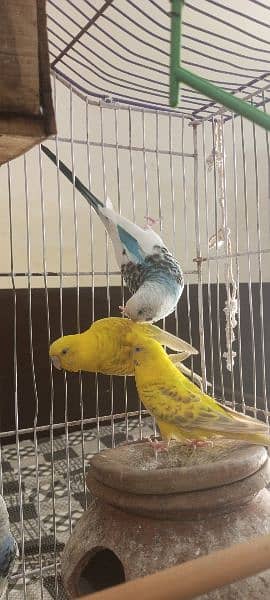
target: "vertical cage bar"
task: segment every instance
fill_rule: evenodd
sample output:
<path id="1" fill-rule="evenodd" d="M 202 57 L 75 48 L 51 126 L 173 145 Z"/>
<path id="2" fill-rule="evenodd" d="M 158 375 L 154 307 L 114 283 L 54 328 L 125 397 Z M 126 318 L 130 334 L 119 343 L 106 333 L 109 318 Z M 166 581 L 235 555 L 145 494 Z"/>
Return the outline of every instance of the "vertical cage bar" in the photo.
<path id="1" fill-rule="evenodd" d="M 59 158 L 59 148 L 58 137 L 56 134 L 55 141 L 55 150 L 57 165 L 57 199 L 58 221 L 58 232 L 59 254 L 59 297 L 60 319 L 59 323 L 61 337 L 64 333 L 63 322 L 63 285 L 64 281 L 63 268 L 63 233 L 62 216 L 63 210 L 60 179 Z M 54 460 L 54 436 L 53 432 L 54 416 L 54 410 L 51 415 L 52 420 L 50 433 L 51 441 L 51 455 L 52 463 Z M 67 376 L 65 372 L 63 373 L 64 387 L 64 399 L 65 413 L 68 403 L 68 397 Z M 58 113 L 57 82 L 54 76 L 54 101 L 56 113 Z M 71 534 L 72 528 L 70 504 L 68 501 L 68 515 L 69 531 Z M 57 572 L 55 575 L 56 597 L 58 596 L 58 581 Z M 55 494 L 54 488 L 51 493 Z M 65 414 L 64 419 L 67 418 Z"/>
<path id="2" fill-rule="evenodd" d="M 200 228 L 199 196 L 199 174 L 198 151 L 198 137 L 197 126 L 193 124 L 193 136 L 194 158 L 194 197 L 195 219 L 196 252 L 198 275 L 198 300 L 199 322 L 200 346 L 200 355 L 202 375 L 202 384 L 205 391 L 207 390 L 206 365 L 205 356 L 204 326 L 203 301 L 203 291 L 202 268 L 201 251 Z"/>
<path id="3" fill-rule="evenodd" d="M 121 214 L 121 205 L 120 184 L 120 173 L 119 152 L 119 124 L 118 126 L 119 110 L 115 107 L 114 114 L 114 118 L 115 140 L 115 144 L 116 164 L 116 168 L 117 190 L 117 198 L 118 210 L 119 214 Z"/>
<path id="4" fill-rule="evenodd" d="M 237 322 L 239 355 L 238 358 L 239 369 L 240 389 L 240 395 L 243 413 L 245 410 L 245 405 L 243 383 L 242 351 L 241 326 L 241 307 L 240 284 L 240 271 L 238 255 L 239 249 L 239 230 L 238 207 L 239 203 L 238 192 L 237 178 L 238 166 L 236 149 L 235 126 L 235 118 L 233 114 L 231 124 L 232 124 L 233 160 L 233 183 L 234 205 L 235 231 L 235 245 L 236 263 L 237 289 L 238 305 Z"/>
<path id="5" fill-rule="evenodd" d="M 136 219 L 136 205 L 135 200 L 134 177 L 134 171 L 132 149 L 132 111 L 129 106 L 128 113 L 128 132 L 129 154 L 130 177 L 131 183 L 131 190 L 132 212 L 132 219 L 134 223 Z M 127 378 L 125 378 L 124 385 L 124 398 L 125 422 L 125 433 L 126 441 L 128 441 L 129 431 L 128 406 L 128 395 Z M 121 276 L 122 296 L 122 300 L 123 306 L 125 303 L 125 289 L 123 279 Z"/>
<path id="6" fill-rule="evenodd" d="M 92 311 L 92 323 L 95 319 L 95 268 L 94 253 L 95 243 L 94 232 L 93 213 L 94 209 L 90 206 L 89 215 L 90 245 L 91 257 L 91 289 Z M 88 184 L 90 190 L 91 188 L 92 181 L 91 160 L 91 151 L 90 153 L 91 144 L 89 134 L 90 123 L 89 116 L 89 101 L 87 97 L 86 104 L 86 120 L 87 136 L 86 140 L 87 144 L 87 158 L 88 180 Z M 95 395 L 96 417 L 97 438 L 98 452 L 100 448 L 100 433 L 99 410 L 99 380 L 98 375 L 96 372 L 94 377 Z M 86 488 L 85 491 L 86 494 Z"/>
<path id="7" fill-rule="evenodd" d="M 169 118 L 169 141 L 170 163 L 171 187 L 171 200 L 172 222 L 172 226 L 173 238 L 172 245 L 173 255 L 176 256 L 176 229 L 175 206 L 175 201 L 174 178 L 174 169 L 173 156 L 172 133 L 172 117 L 170 113 Z M 175 324 L 175 331 L 178 336 L 179 330 L 177 305 L 174 312 Z"/>
<path id="8" fill-rule="evenodd" d="M 92 313 L 91 315 L 92 319 L 92 323 L 95 319 L 95 275 L 94 252 L 94 246 L 95 248 L 94 239 L 93 212 L 93 209 L 90 205 L 89 210 L 89 221 L 90 241 L 91 263 L 90 261 L 91 277 L 91 291 L 92 309 Z M 87 156 L 87 163 L 88 183 L 89 191 L 91 188 L 91 159 L 90 144 L 89 129 L 90 125 L 89 118 L 89 101 L 88 96 L 85 103 L 86 111 L 86 134 Z"/>
<path id="9" fill-rule="evenodd" d="M 120 215 L 121 213 L 121 204 L 120 181 L 120 168 L 119 145 L 119 125 L 118 121 L 119 117 L 119 112 L 117 108 L 114 111 L 115 138 L 116 150 L 116 157 L 117 179 L 118 201 L 118 209 Z M 128 441 L 129 433 L 128 405 L 127 379 L 124 375 L 123 387 L 124 397 L 125 426 L 125 431 L 126 441 Z M 124 284 L 122 274 L 121 277 L 121 296 L 122 306 L 126 305 L 125 304 L 125 299 Z M 114 409 L 113 402 L 111 406 L 113 427 L 114 427 L 114 421 L 113 417 Z M 129 153 L 129 159 L 131 168 L 132 170 L 132 164 L 131 149 Z M 131 127 L 129 127 L 129 138 L 131 135 Z M 131 141 L 129 145 L 131 148 Z"/>
<path id="10" fill-rule="evenodd" d="M 10 266 L 13 295 L 13 310 L 13 326 L 14 330 L 13 333 L 14 337 L 13 342 L 13 366 L 14 388 L 14 402 L 15 424 L 15 430 L 16 448 L 18 472 L 18 491 L 19 501 L 20 521 L 21 543 L 21 556 L 22 568 L 23 590 L 23 596 L 24 600 L 27 600 L 25 558 L 25 547 L 24 524 L 23 499 L 22 478 L 21 460 L 20 451 L 19 424 L 18 390 L 18 375 L 17 352 L 17 296 L 15 280 L 13 248 L 13 234 L 12 211 L 12 192 L 10 163 L 8 162 L 7 166 L 8 172 L 8 197 L 9 219 L 9 231 L 10 253 Z"/>
<path id="11" fill-rule="evenodd" d="M 175 201 L 174 178 L 174 172 L 173 157 L 172 134 L 172 117 L 170 113 L 169 118 L 169 156 L 170 172 L 171 194 L 171 202 L 172 222 L 173 240 L 172 245 L 172 249 L 174 256 L 176 253 L 176 234 L 175 211 Z"/>
<path id="12" fill-rule="evenodd" d="M 117 188 L 117 210 L 121 215 L 121 209 L 120 186 L 120 178 L 119 159 L 118 136 L 118 111 L 116 107 L 113 112 L 114 116 L 114 122 L 115 144 L 116 166 Z M 114 382 L 113 377 L 110 377 L 111 406 L 111 420 L 112 442 L 112 447 L 115 447 L 115 428 L 114 411 L 115 413 L 114 406 Z M 123 282 L 121 277 L 122 291 L 122 298 L 123 296 Z M 105 171 L 104 174 L 105 177 Z"/>
<path id="13" fill-rule="evenodd" d="M 228 256 L 226 260 L 225 269 L 225 281 L 226 285 L 227 301 L 229 301 L 232 282 L 227 280 L 230 278 L 233 278 L 233 263 L 232 258 L 233 257 L 229 258 L 229 254 L 231 253 L 231 242 L 229 248 L 229 241 L 232 239 L 228 237 L 231 233 L 228 226 L 227 184 L 226 173 L 226 156 L 225 152 L 224 131 L 224 123 L 222 119 L 222 155 L 223 173 L 224 181 L 223 179 L 224 193 L 224 214 L 225 242 L 225 251 Z M 233 353 L 232 342 L 230 341 L 229 345 L 226 349 L 227 352 L 229 352 L 229 356 L 231 367 L 230 375 L 231 383 L 231 399 L 233 407 L 235 407 L 235 384 L 234 373 L 235 371 L 233 363 Z M 232 327 L 231 320 L 229 317 L 229 327 L 230 337 L 233 333 Z M 226 307 L 230 310 L 229 306 Z"/>
<path id="14" fill-rule="evenodd" d="M 158 201 L 159 223 L 160 232 L 162 232 L 163 226 L 162 202 L 161 191 L 161 175 L 160 170 L 159 147 L 159 118 L 158 113 L 156 110 L 155 115 L 155 153 L 156 175 L 157 179 Z M 153 427 L 154 437 L 157 437 L 157 430 L 156 421 L 153 416 Z M 165 326 L 165 319 L 163 319 L 163 329 Z"/>
<path id="15" fill-rule="evenodd" d="M 184 205 L 184 242 L 185 254 L 184 258 L 185 260 L 185 264 L 188 265 L 189 256 L 188 247 L 188 242 L 189 238 L 188 233 L 187 203 L 187 180 L 186 173 L 185 150 L 185 120 L 183 116 L 181 119 L 181 140 L 182 162 L 183 193 Z M 190 302 L 190 286 L 188 278 L 185 283 L 187 295 L 187 312 L 189 332 L 189 341 L 191 345 L 193 345 L 192 338 L 191 307 Z M 192 376 L 193 378 L 193 356 L 191 355 L 190 359 L 191 363 L 191 368 Z"/>
<path id="16" fill-rule="evenodd" d="M 159 216 L 159 220 L 160 230 L 162 233 L 163 225 L 162 205 L 161 192 L 161 181 L 160 170 L 159 149 L 159 116 L 157 110 L 155 113 L 155 119 L 156 139 L 155 147 L 156 169 L 157 180 L 158 194 L 158 198 Z"/>
<path id="17" fill-rule="evenodd" d="M 72 521 L 71 498 L 70 464 L 69 442 L 68 409 L 68 393 L 66 393 L 65 398 L 64 412 L 65 432 L 65 442 L 66 464 L 66 472 L 67 498 L 69 525 L 69 532 L 72 533 Z M 71 157 L 72 183 L 73 214 L 74 222 L 75 253 L 76 269 L 78 274 L 78 259 L 77 236 L 77 226 L 75 214 L 75 196 L 74 173 L 74 161 L 73 144 L 72 140 L 73 136 L 73 117 L 72 94 L 72 89 L 70 85 L 69 90 L 69 119 L 71 142 L 70 140 Z M 76 293 L 77 307 L 76 313 L 77 323 L 77 327 L 79 326 L 78 311 L 78 298 Z M 76 276 L 76 290 L 78 290 L 78 280 Z M 67 387 L 67 379 L 66 381 L 66 385 Z M 65 388 L 68 390 L 68 387 Z"/>
<path id="18" fill-rule="evenodd" d="M 225 396 L 223 374 L 221 339 L 220 316 L 220 274 L 219 269 L 218 246 L 218 204 L 217 181 L 216 161 L 215 136 L 215 122 L 212 118 L 212 138 L 213 158 L 214 186 L 215 213 L 215 236 L 216 242 L 215 246 L 216 264 L 216 285 L 217 307 L 216 315 L 217 321 L 217 331 L 218 353 L 218 357 L 219 369 L 221 384 L 221 394 L 223 402 L 225 402 Z"/>
<path id="19" fill-rule="evenodd" d="M 252 124 L 253 138 L 253 145 L 255 169 L 255 185 L 256 207 L 256 222 L 257 238 L 258 258 L 259 280 L 260 308 L 260 336 L 262 355 L 262 385 L 264 409 L 267 412 L 267 399 L 266 376 L 265 347 L 264 324 L 264 309 L 263 286 L 261 244 L 261 239 L 260 196 L 259 176 L 258 167 L 258 159 L 257 140 L 255 123 Z"/>
<path id="20" fill-rule="evenodd" d="M 79 273 L 80 269 L 79 260 L 78 233 L 77 204 L 77 200 L 75 184 L 75 167 L 74 144 L 73 91 L 72 86 L 70 87 L 69 101 L 70 107 L 70 143 L 71 159 L 72 181 L 73 213 L 74 229 L 75 251 L 76 279 L 76 309 L 77 331 L 79 334 L 80 330 L 80 278 Z M 83 475 L 83 482 L 84 500 L 86 503 L 86 491 L 85 468 L 85 452 L 84 429 L 83 419 L 84 411 L 82 379 L 82 374 L 80 370 L 78 374 L 79 394 L 79 401 L 81 422 L 80 426 L 82 467 Z M 67 473 L 68 488 L 70 508 L 70 512 L 72 515 L 71 500 L 71 482 L 70 473 L 69 438 L 68 415 L 68 406 L 65 406 L 65 425 L 66 447 Z"/>
<path id="21" fill-rule="evenodd" d="M 129 107 L 128 111 L 129 127 L 129 146 L 130 152 L 129 150 L 130 167 L 131 183 L 132 205 L 132 214 L 133 222 L 137 221 L 136 220 L 136 204 L 135 197 L 134 176 L 134 168 L 133 164 L 132 145 L 132 111 L 130 107 Z"/>
<path id="22" fill-rule="evenodd" d="M 32 317 L 32 296 L 31 273 L 31 248 L 30 237 L 29 198 L 28 184 L 27 163 L 26 154 L 23 158 L 24 174 L 25 202 L 26 230 L 27 260 L 27 269 L 28 273 L 27 277 L 28 293 L 28 329 L 30 345 L 30 355 L 32 382 L 35 401 L 34 425 L 34 435 L 35 461 L 35 472 L 37 496 L 37 510 L 38 524 L 37 522 L 39 549 L 39 572 L 41 600 L 43 600 L 43 579 L 42 566 L 43 566 L 41 553 L 42 547 L 41 517 L 40 516 L 40 498 L 39 461 L 39 454 L 37 434 L 37 430 L 39 410 L 39 401 L 35 369 L 34 360 L 33 338 Z"/>
<path id="23" fill-rule="evenodd" d="M 102 165 L 102 173 L 103 187 L 104 201 L 106 204 L 107 198 L 107 188 L 106 169 L 105 158 L 104 135 L 104 111 L 102 107 L 100 107 L 101 127 L 101 143 Z M 106 235 L 106 256 L 105 260 L 106 266 L 106 292 L 108 312 L 109 317 L 111 313 L 110 282 L 110 278 L 109 255 L 109 237 L 106 230 L 105 237 Z M 114 408 L 114 388 L 113 377 L 109 375 L 109 385 L 111 404 L 111 425 L 112 447 L 116 446 L 115 445 L 115 422 L 113 418 Z"/>
<path id="24" fill-rule="evenodd" d="M 145 110 L 142 109 L 141 113 L 142 125 L 143 143 L 142 147 L 143 159 L 143 176 L 144 182 L 145 196 L 146 218 L 149 217 L 149 186 L 148 181 L 149 181 L 147 161 L 146 150 L 146 143 Z M 142 439 L 143 435 L 142 403 L 139 397 L 139 431 L 140 439 Z M 163 325 L 164 327 L 164 320 Z"/>
<path id="25" fill-rule="evenodd" d="M 241 116 L 241 141 L 242 157 L 243 175 L 244 197 L 245 219 L 245 227 L 247 247 L 248 271 L 248 284 L 249 306 L 250 323 L 251 331 L 252 355 L 253 384 L 253 390 L 254 408 L 257 409 L 257 384 L 256 361 L 255 340 L 253 307 L 252 286 L 251 269 L 250 246 L 249 223 L 248 198 L 247 197 L 247 175 L 246 156 L 245 143 L 244 128 L 243 119 Z"/>
<path id="26" fill-rule="evenodd" d="M 215 396 L 215 383 L 214 360 L 213 335 L 212 308 L 211 280 L 211 272 L 209 258 L 209 246 L 208 243 L 206 247 L 207 259 L 207 283 L 208 305 L 209 328 L 210 348 L 210 366 L 212 389 L 212 395 Z M 202 126 L 202 143 L 204 184 L 204 198 L 205 204 L 206 226 L 206 237 L 208 241 L 210 237 L 209 226 L 209 215 L 208 196 L 209 192 L 208 187 L 207 162 L 206 156 L 205 133 L 205 124 L 203 121 Z"/>
<path id="27" fill-rule="evenodd" d="M 53 535 L 53 551 L 54 565 L 55 587 L 55 593 L 57 593 L 57 587 L 58 583 L 57 576 L 57 563 L 56 514 L 55 495 L 54 491 L 55 485 L 55 477 L 53 455 L 53 449 L 54 433 L 52 425 L 53 425 L 54 401 L 54 388 L 52 368 L 52 364 L 50 360 L 49 365 L 50 389 L 50 441 L 51 463 L 51 480 L 52 502 Z M 43 277 L 45 294 L 46 316 L 47 331 L 48 347 L 51 342 L 51 335 L 50 316 L 47 271 L 46 235 L 45 220 L 45 204 L 44 199 L 43 166 L 41 149 L 39 145 L 39 162 L 40 184 L 41 221 L 42 225 L 42 253 Z"/>
<path id="28" fill-rule="evenodd" d="M 141 111 L 142 121 L 143 142 L 143 148 L 142 146 L 143 154 L 144 178 L 145 197 L 146 205 L 146 217 L 150 216 L 149 215 L 149 201 L 148 180 L 148 173 L 147 162 L 146 153 L 145 126 L 145 111 L 143 110 Z"/>

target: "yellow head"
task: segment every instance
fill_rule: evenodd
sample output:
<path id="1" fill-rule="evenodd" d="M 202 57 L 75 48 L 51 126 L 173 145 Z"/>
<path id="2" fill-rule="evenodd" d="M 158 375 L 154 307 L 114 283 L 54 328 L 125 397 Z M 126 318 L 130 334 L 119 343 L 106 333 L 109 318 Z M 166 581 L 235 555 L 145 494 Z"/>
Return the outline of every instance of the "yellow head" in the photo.
<path id="1" fill-rule="evenodd" d="M 167 372 L 168 369 L 175 368 L 172 364 L 166 352 L 159 342 L 145 335 L 141 335 L 139 332 L 134 332 L 128 335 L 128 340 L 133 348 L 133 359 L 136 381 L 140 376 L 144 379 L 151 379 L 154 381 L 156 377 Z"/>
<path id="2" fill-rule="evenodd" d="M 76 334 L 74 335 L 70 335 L 64 336 L 58 339 L 51 344 L 49 352 L 49 355 L 52 360 L 54 367 L 60 370 L 63 369 L 69 371 L 76 372 L 82 369 L 82 358 L 81 354 L 82 350 L 81 343 L 81 334 Z"/>

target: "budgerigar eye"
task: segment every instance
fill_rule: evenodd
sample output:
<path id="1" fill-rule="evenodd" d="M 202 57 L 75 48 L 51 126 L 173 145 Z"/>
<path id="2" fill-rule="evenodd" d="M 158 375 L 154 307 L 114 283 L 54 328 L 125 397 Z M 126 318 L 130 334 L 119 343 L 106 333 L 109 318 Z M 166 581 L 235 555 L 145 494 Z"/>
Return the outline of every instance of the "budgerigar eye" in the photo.
<path id="1" fill-rule="evenodd" d="M 135 347 L 135 352 L 139 352 L 143 349 L 141 347 Z"/>
<path id="2" fill-rule="evenodd" d="M 67 349 L 63 349 L 62 352 L 63 355 L 67 354 Z"/>
<path id="3" fill-rule="evenodd" d="M 143 314 L 143 310 L 139 310 L 138 313 L 138 315 L 142 315 Z"/>

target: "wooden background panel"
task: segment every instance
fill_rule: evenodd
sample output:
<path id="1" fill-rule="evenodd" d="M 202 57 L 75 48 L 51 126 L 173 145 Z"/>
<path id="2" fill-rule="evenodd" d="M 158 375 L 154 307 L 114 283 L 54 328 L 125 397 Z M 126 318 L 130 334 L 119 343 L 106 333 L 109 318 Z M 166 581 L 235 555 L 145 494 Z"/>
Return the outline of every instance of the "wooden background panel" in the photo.
<path id="1" fill-rule="evenodd" d="M 0 113 L 0 165 L 19 156 L 25 152 L 31 149 L 34 145 L 38 144 L 47 137 L 45 130 L 43 117 L 37 117 L 23 116 L 13 113 L 13 116 L 11 113 L 4 115 Z"/>
<path id="2" fill-rule="evenodd" d="M 39 85 L 38 42 L 37 9 L 37 5 L 36 0 L 1 0 L 0 5 L 0 71 L 1 75 L 0 98 L 0 111 L 17 112 L 24 114 L 39 114 L 40 110 Z"/>

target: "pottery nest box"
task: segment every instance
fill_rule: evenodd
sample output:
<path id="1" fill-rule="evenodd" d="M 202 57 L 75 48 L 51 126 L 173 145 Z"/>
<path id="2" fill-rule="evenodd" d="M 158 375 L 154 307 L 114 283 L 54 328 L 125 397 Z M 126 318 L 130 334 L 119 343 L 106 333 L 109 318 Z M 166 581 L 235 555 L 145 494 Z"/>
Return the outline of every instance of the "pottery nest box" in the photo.
<path id="1" fill-rule="evenodd" d="M 0 71 L 1 75 L 0 98 L 0 165 L 18 156 L 49 136 L 56 133 L 55 119 L 51 95 L 50 74 L 46 20 L 45 5 L 45 0 L 1 0 L 0 5 Z"/>
<path id="2" fill-rule="evenodd" d="M 265 488 L 270 480 L 270 467 L 266 448 L 229 441 L 216 442 L 213 448 L 206 447 L 194 449 L 172 443 L 169 452 L 160 454 L 156 457 L 147 443 L 134 443 L 111 450 L 106 450 L 94 456 L 87 477 L 87 484 L 92 500 L 74 530 L 65 547 L 62 563 L 62 575 L 68 597 L 76 598 L 88 593 L 143 576 L 232 545 L 270 531 L 270 492 Z M 221 600 L 262 600 L 268 597 L 270 582 L 270 571 L 264 577 L 256 576 L 204 595 L 202 599 Z"/>

